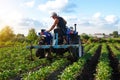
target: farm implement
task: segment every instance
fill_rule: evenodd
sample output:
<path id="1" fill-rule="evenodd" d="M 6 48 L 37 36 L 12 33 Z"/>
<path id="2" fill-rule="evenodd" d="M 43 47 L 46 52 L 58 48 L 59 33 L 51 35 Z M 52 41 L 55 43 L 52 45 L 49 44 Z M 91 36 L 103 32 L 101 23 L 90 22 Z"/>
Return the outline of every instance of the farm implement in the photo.
<path id="1" fill-rule="evenodd" d="M 77 31 L 76 30 L 76 25 L 75 23 L 74 28 L 72 27 L 66 29 L 66 33 L 65 40 L 64 39 L 62 34 L 61 34 L 62 32 L 59 28 L 55 29 L 54 28 L 54 33 L 53 35 L 45 30 L 46 29 L 41 29 L 41 32 L 39 34 L 40 39 L 38 45 L 32 46 L 34 45 L 28 46 L 27 45 L 28 50 L 29 48 L 32 54 L 32 49 L 37 49 L 36 52 L 36 56 L 40 58 L 45 58 L 45 57 L 49 59 L 52 59 L 52 57 L 51 53 L 56 53 L 56 55 L 61 55 L 62 57 L 65 52 L 69 52 L 70 54 L 70 58 L 75 61 L 79 59 L 78 58 L 82 56 L 83 52 L 83 48 L 81 43 L 80 36 L 79 36 Z M 66 43 L 65 41 L 66 39 Z"/>

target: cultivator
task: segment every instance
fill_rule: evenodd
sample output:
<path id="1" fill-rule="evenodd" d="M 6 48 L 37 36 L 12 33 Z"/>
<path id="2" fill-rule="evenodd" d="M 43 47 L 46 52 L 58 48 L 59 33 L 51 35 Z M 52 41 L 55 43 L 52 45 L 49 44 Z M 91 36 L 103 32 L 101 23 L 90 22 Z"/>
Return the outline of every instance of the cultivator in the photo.
<path id="1" fill-rule="evenodd" d="M 67 35 L 65 37 L 67 41 L 68 42 L 64 43 L 63 35 L 61 35 L 61 31 L 60 29 L 56 29 L 55 28 L 54 33 L 52 36 L 51 33 L 47 32 L 46 32 L 43 28 L 39 34 L 40 38 L 39 44 L 35 46 L 31 45 L 32 46 L 27 46 L 27 48 L 31 50 L 31 54 L 32 53 L 32 49 L 37 49 L 36 52 L 36 56 L 40 58 L 45 58 L 45 57 L 49 59 L 52 59 L 52 57 L 51 53 L 56 53 L 56 55 L 59 54 L 57 55 L 62 55 L 62 57 L 65 52 L 69 52 L 71 57 L 71 59 L 75 60 L 73 61 L 78 60 L 78 58 L 82 56 L 83 52 L 83 48 L 81 43 L 80 36 L 79 36 L 77 31 L 76 30 L 76 25 L 75 23 L 75 27 L 73 30 L 73 27 L 67 28 L 67 32 L 66 30 Z"/>

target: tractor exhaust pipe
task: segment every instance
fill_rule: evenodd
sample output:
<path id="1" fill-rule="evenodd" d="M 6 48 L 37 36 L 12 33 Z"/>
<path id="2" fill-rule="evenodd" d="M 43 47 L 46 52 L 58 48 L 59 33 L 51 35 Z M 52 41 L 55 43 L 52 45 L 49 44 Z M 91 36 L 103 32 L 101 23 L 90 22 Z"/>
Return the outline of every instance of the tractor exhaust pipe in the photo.
<path id="1" fill-rule="evenodd" d="M 76 33 L 76 25 L 78 24 L 74 24 L 75 31 Z"/>

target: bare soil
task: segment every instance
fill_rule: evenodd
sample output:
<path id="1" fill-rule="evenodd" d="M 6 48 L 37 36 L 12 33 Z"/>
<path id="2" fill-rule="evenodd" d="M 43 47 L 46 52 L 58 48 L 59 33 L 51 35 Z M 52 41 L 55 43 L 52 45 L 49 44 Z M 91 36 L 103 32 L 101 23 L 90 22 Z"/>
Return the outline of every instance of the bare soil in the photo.
<path id="1" fill-rule="evenodd" d="M 112 52 L 110 48 L 108 47 L 110 46 L 107 47 L 109 51 L 110 66 L 112 67 L 112 73 L 111 80 L 120 80 L 120 76 L 119 67 L 118 69 L 119 62 L 115 55 L 114 56 L 114 52 Z"/>
<path id="2" fill-rule="evenodd" d="M 84 66 L 84 67 L 81 74 L 80 74 L 75 78 L 78 80 L 94 80 L 94 73 L 96 73 L 96 66 L 97 66 L 100 55 L 101 51 L 101 46 L 99 46 L 99 47 L 94 54 L 87 62 Z"/>
<path id="3" fill-rule="evenodd" d="M 61 67 L 57 70 L 50 74 L 45 80 L 58 80 L 58 75 L 60 75 L 68 65 L 73 64 L 69 62 L 67 63 Z"/>

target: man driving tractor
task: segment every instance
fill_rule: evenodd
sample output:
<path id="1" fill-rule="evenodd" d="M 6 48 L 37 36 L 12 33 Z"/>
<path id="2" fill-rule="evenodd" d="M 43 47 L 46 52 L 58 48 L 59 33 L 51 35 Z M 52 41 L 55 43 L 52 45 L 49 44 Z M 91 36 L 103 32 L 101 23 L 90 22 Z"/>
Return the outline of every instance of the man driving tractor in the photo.
<path id="1" fill-rule="evenodd" d="M 66 20 L 61 17 L 58 16 L 57 13 L 53 12 L 51 17 L 54 19 L 54 22 L 52 26 L 51 27 L 47 32 L 49 32 L 55 28 L 56 25 L 57 27 L 54 31 L 55 34 L 56 32 L 60 35 L 58 36 L 62 36 L 63 40 L 64 43 L 68 42 L 66 40 L 66 30 L 67 32 L 66 25 L 67 24 Z"/>
<path id="2" fill-rule="evenodd" d="M 53 12 L 51 17 L 54 19 L 54 22 L 50 29 L 49 29 L 46 31 L 45 29 L 41 29 L 41 33 L 39 34 L 41 39 L 40 38 L 39 45 L 41 45 L 37 47 L 39 47 L 36 51 L 36 56 L 40 58 L 45 58 L 45 57 L 50 60 L 52 60 L 53 56 L 51 53 L 55 53 L 58 56 L 63 56 L 65 52 L 69 52 L 70 57 L 68 57 L 68 59 L 75 60 L 77 60 L 82 54 L 82 49 L 80 40 L 80 36 L 79 36 L 77 31 L 76 30 L 76 23 L 75 26 L 74 24 L 75 28 L 72 27 L 68 28 L 70 27 L 66 27 L 67 22 L 61 17 L 58 16 L 57 13 Z M 54 35 L 51 35 L 50 30 L 51 32 L 54 28 Z M 56 26 L 57 28 L 54 27 Z"/>

